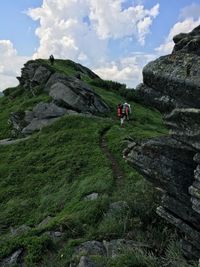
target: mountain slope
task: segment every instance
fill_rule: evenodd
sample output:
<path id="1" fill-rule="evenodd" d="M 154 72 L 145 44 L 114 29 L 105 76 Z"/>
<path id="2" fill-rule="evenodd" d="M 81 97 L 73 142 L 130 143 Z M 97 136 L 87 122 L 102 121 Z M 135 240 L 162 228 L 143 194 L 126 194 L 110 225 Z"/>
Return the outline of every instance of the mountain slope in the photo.
<path id="1" fill-rule="evenodd" d="M 133 102 L 130 103 L 133 108 L 132 120 L 127 123 L 125 128 L 121 128 L 115 114 L 116 104 L 126 101 L 121 95 L 125 94 L 123 87 L 115 83 L 103 81 L 96 77 L 90 77 L 91 73 L 85 72 L 82 78 L 105 102 L 111 110 L 106 117 L 88 116 L 87 114 L 65 115 L 54 123 L 33 134 L 28 140 L 12 145 L 6 146 L 0 145 L 1 160 L 0 167 L 0 257 L 5 264 L 5 258 L 20 249 L 20 255 L 17 260 L 20 267 L 25 262 L 26 266 L 69 266 L 70 262 L 77 265 L 83 252 L 74 252 L 74 248 L 86 241 L 92 240 L 105 241 L 120 239 L 135 241 L 136 246 L 121 252 L 115 259 L 110 256 L 98 255 L 90 258 L 94 261 L 105 266 L 162 266 L 161 256 L 165 255 L 167 261 L 176 246 L 176 235 L 173 229 L 169 228 L 155 213 L 154 209 L 159 198 L 158 193 L 134 170 L 127 163 L 122 157 L 122 152 L 128 141 L 133 138 L 138 140 L 168 134 L 157 111 L 149 109 Z M 48 94 L 40 91 L 34 95 L 19 85 L 17 88 L 7 90 L 6 96 L 0 99 L 0 118 L 2 122 L 0 129 L 0 138 L 6 138 L 12 135 L 11 125 L 6 124 L 11 112 L 30 110 L 38 103 L 52 101 Z M 52 68 L 57 72 L 72 75 L 77 75 L 77 64 L 58 60 Z M 120 170 L 123 175 L 119 184 L 113 172 L 113 166 L 100 144 L 103 137 L 107 148 L 113 156 Z M 188 266 L 178 253 L 174 256 L 182 262 L 182 266 Z M 90 198 L 90 193 L 98 193 L 98 198 L 91 200 Z M 40 64 L 48 65 L 47 61 L 40 60 Z M 113 86 L 121 90 L 107 89 Z M 104 88 L 96 85 L 103 84 Z M 113 205 L 118 208 L 113 210 Z"/>

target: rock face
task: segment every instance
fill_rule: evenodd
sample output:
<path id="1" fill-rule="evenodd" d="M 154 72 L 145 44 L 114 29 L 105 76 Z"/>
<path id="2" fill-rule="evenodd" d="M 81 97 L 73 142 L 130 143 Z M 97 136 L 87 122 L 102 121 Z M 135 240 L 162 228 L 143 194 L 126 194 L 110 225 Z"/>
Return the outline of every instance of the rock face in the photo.
<path id="1" fill-rule="evenodd" d="M 78 72 L 78 78 L 74 76 L 68 76 L 57 71 L 53 68 L 39 60 L 27 62 L 22 69 L 21 77 L 18 77 L 21 87 L 35 95 L 42 91 L 48 93 L 52 100 L 52 103 L 40 103 L 34 107 L 32 111 L 18 112 L 12 113 L 10 117 L 10 123 L 12 124 L 14 131 L 13 135 L 20 133 L 25 135 L 30 134 L 54 122 L 58 118 L 66 114 L 75 114 L 79 113 L 96 115 L 101 114 L 106 114 L 109 112 L 109 108 L 99 96 L 86 84 L 81 79 L 81 74 L 88 75 L 91 79 L 98 78 L 98 76 L 90 70 L 82 66 L 71 61 L 69 61 Z"/>
<path id="2" fill-rule="evenodd" d="M 79 267 L 99 267 L 101 266 L 97 265 L 94 263 L 88 258 L 84 256 L 82 256 L 78 265 L 76 266 Z"/>
<path id="3" fill-rule="evenodd" d="M 38 130 L 39 130 L 44 127 L 44 126 L 49 125 L 54 122 L 60 117 L 66 114 L 76 113 L 76 112 L 68 110 L 64 108 L 58 106 L 53 103 L 43 103 L 41 102 L 34 107 L 32 111 L 26 111 L 25 113 L 24 120 L 26 125 L 27 126 L 22 129 L 22 133 L 26 135 Z"/>
<path id="4" fill-rule="evenodd" d="M 21 262 L 21 258 L 23 251 L 23 249 L 19 249 L 16 251 L 8 257 L 1 262 L 0 261 L 0 266 L 2 267 L 17 266 L 15 265 L 20 266 L 18 265 L 19 263 L 20 265 L 21 267 L 22 265 L 20 263 Z"/>
<path id="5" fill-rule="evenodd" d="M 144 103 L 155 107 L 164 113 L 163 119 L 170 130 L 170 136 L 151 139 L 139 142 L 134 142 L 124 151 L 124 155 L 131 164 L 136 168 L 150 181 L 163 190 L 163 196 L 161 206 L 157 208 L 157 213 L 178 228 L 182 234 L 181 246 L 186 257 L 191 258 L 200 258 L 200 77 L 200 26 L 188 34 L 180 34 L 174 37 L 175 46 L 172 54 L 160 58 L 148 64 L 143 71 L 143 81 L 145 82 L 137 87 L 137 93 Z"/>
<path id="6" fill-rule="evenodd" d="M 140 84 L 137 88 L 138 95 L 143 101 L 145 103 L 155 107 L 160 110 L 166 112 L 170 111 L 176 107 L 179 108 L 200 108 L 200 56 L 200 25 L 188 34 L 180 34 L 174 37 L 175 45 L 173 52 L 171 55 L 161 57 L 153 62 L 151 62 L 144 67 L 143 72 L 143 84 Z"/>

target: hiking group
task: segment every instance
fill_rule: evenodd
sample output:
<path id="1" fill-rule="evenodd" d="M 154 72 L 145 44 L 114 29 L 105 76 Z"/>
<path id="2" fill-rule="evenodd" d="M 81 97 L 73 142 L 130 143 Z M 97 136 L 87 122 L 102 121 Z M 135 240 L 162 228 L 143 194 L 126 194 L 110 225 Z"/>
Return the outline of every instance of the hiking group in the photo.
<path id="1" fill-rule="evenodd" d="M 129 120 L 130 118 L 131 111 L 131 107 L 130 104 L 126 103 L 122 104 L 118 104 L 117 109 L 117 115 L 120 120 L 121 126 L 121 127 L 125 127 L 125 120 Z"/>

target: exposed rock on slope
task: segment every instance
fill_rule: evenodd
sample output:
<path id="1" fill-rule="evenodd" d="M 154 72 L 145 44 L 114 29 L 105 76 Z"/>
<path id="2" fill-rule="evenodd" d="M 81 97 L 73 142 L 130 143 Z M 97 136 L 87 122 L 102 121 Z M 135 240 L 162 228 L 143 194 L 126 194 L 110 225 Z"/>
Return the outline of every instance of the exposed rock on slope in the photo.
<path id="1" fill-rule="evenodd" d="M 138 95 L 145 103 L 155 107 L 162 111 L 169 111 L 176 107 L 193 108 L 200 108 L 200 34 L 200 27 L 198 27 L 188 34 L 180 34 L 174 37 L 176 44 L 172 54 L 170 55 L 161 57 L 153 62 L 151 62 L 144 67 L 143 72 L 143 79 L 144 83 L 139 85 L 137 88 Z M 195 43 L 195 49 L 193 46 Z"/>
<path id="2" fill-rule="evenodd" d="M 52 99 L 52 103 L 39 103 L 31 112 L 27 111 L 23 113 L 15 113 L 11 115 L 10 122 L 15 130 L 24 134 L 30 134 L 36 130 L 40 130 L 41 128 L 54 122 L 56 119 L 65 114 L 79 113 L 92 114 L 103 114 L 109 112 L 109 108 L 99 96 L 85 83 L 74 76 L 69 76 L 63 73 L 57 72 L 55 68 L 43 63 L 39 60 L 26 62 L 22 71 L 21 77 L 18 77 L 21 87 L 28 91 L 31 91 L 33 95 L 43 91 L 47 92 Z M 91 79 L 98 78 L 96 74 L 84 67 L 71 61 L 69 61 L 78 72 L 91 78 Z"/>
<path id="3" fill-rule="evenodd" d="M 124 152 L 127 159 L 148 179 L 163 190 L 163 197 L 161 205 L 157 210 L 158 214 L 177 227 L 183 234 L 181 243 L 184 254 L 189 258 L 200 258 L 200 77 L 200 27 L 198 27 L 188 34 L 180 34 L 174 37 L 175 45 L 172 55 L 162 57 L 148 64 L 143 71 L 143 79 L 144 83 L 138 86 L 137 93 L 143 102 L 153 106 L 165 113 L 164 118 L 166 124 L 171 130 L 171 136 L 152 139 L 134 143 L 128 148 Z"/>

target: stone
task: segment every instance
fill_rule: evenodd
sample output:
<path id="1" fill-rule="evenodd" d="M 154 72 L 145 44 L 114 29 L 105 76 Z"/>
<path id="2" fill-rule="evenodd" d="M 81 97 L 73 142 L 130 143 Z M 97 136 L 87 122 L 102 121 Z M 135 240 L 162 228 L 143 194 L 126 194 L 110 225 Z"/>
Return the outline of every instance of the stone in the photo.
<path id="1" fill-rule="evenodd" d="M 104 246 L 101 242 L 97 241 L 89 241 L 82 243 L 82 244 L 75 248 L 75 254 L 79 254 L 77 255 L 83 254 L 91 256 L 92 255 L 99 255 L 103 256 L 106 255 L 106 250 Z"/>
<path id="2" fill-rule="evenodd" d="M 187 34 L 183 33 L 177 34 L 179 35 L 174 36 L 173 41 L 174 39 L 175 45 L 173 51 L 173 53 L 181 52 L 184 53 L 191 53 L 199 56 L 200 54 L 200 37 L 199 35 L 200 27 L 198 26 L 189 33 Z"/>
<path id="3" fill-rule="evenodd" d="M 66 114 L 69 114 L 69 112 L 66 108 L 59 107 L 53 103 L 45 103 L 41 102 L 35 106 L 32 111 L 26 111 L 25 113 L 24 120 L 26 127 L 25 127 L 21 130 L 22 134 L 27 135 L 40 130 L 44 127 L 50 125 L 56 121 L 57 119 Z"/>
<path id="4" fill-rule="evenodd" d="M 2 260 L 4 261 L 0 262 L 0 266 L 3 267 L 8 267 L 18 264 L 21 260 L 21 256 L 23 252 L 23 248 L 22 250 L 21 248 L 17 250 L 8 257 Z"/>
<path id="5" fill-rule="evenodd" d="M 80 259 L 80 261 L 78 265 L 76 266 L 79 267 L 98 267 L 100 266 L 91 261 L 88 257 L 82 256 Z"/>
<path id="6" fill-rule="evenodd" d="M 14 137 L 18 135 L 26 125 L 25 120 L 24 122 L 25 112 L 23 111 L 19 111 L 17 112 L 13 112 L 11 113 L 9 118 L 8 121 L 8 125 L 9 123 L 12 127 L 13 131 L 13 135 Z"/>
<path id="7" fill-rule="evenodd" d="M 54 73 L 51 77 L 45 87 L 45 90 L 49 92 L 49 94 L 54 100 L 57 105 L 83 113 L 87 113 L 88 112 L 93 114 L 98 113 L 109 113 L 109 108 L 98 95 L 91 90 L 91 88 L 82 81 L 74 77 L 70 77 L 59 73 Z"/>
<path id="8" fill-rule="evenodd" d="M 190 240 L 186 240 L 182 239 L 180 242 L 180 245 L 182 250 L 185 257 L 186 258 L 190 260 L 192 260 L 194 258 L 198 259 L 200 256 L 199 257 L 200 253 L 200 250 L 199 250 L 191 244 Z"/>
<path id="9" fill-rule="evenodd" d="M 47 103 L 41 102 L 35 106 L 32 111 L 27 111 L 25 114 L 25 118 L 24 118 L 27 123 L 30 123 L 34 118 L 41 119 L 48 119 L 60 117 L 66 114 L 67 112 L 67 110 L 65 108 L 59 107 L 53 103 Z"/>
<path id="10" fill-rule="evenodd" d="M 63 238 L 63 233 L 59 231 L 49 231 L 45 233 L 53 240 L 57 240 L 61 238 L 62 236 Z"/>
<path id="11" fill-rule="evenodd" d="M 114 258 L 125 251 L 131 250 L 136 248 L 153 249 L 147 244 L 145 244 L 140 242 L 136 242 L 132 240 L 120 239 L 115 239 L 117 240 L 112 240 L 108 241 L 104 240 L 103 242 L 95 241 L 88 241 L 84 243 L 83 243 L 77 247 L 75 249 L 74 257 L 77 257 L 84 254 L 86 259 L 89 256 L 97 256 L 97 255 L 105 257 L 110 257 Z M 71 266 L 75 266 L 72 263 Z"/>
<path id="12" fill-rule="evenodd" d="M 163 112 L 166 112 L 173 109 L 175 106 L 175 100 L 168 95 L 163 95 L 162 92 L 156 90 L 150 87 L 145 84 L 139 84 L 136 88 L 136 93 L 137 97 L 142 104 L 148 106 L 156 108 Z"/>
<path id="13" fill-rule="evenodd" d="M 39 228 L 43 228 L 49 224 L 54 218 L 50 216 L 47 216 L 45 219 L 40 222 L 37 226 Z"/>
<path id="14" fill-rule="evenodd" d="M 182 265 L 182 263 L 180 262 L 171 260 L 171 261 L 166 264 L 165 264 L 160 267 L 181 267 Z"/>
<path id="15" fill-rule="evenodd" d="M 45 84 L 50 77 L 52 73 L 50 73 L 52 72 L 45 67 L 43 66 L 38 66 L 38 67 L 35 72 L 33 77 L 31 79 L 31 84 L 34 88 L 34 85 L 41 85 Z"/>
<path id="16" fill-rule="evenodd" d="M 46 126 L 48 126 L 52 124 L 60 118 L 43 119 L 39 119 L 41 120 L 34 118 L 29 125 L 28 125 L 22 130 L 22 134 L 27 135 L 31 134 L 36 131 L 38 131 L 45 127 Z"/>
<path id="17" fill-rule="evenodd" d="M 37 61 L 30 60 L 32 61 L 28 61 L 24 66 L 24 68 L 22 68 L 21 75 L 21 77 L 17 77 L 17 78 L 19 81 L 21 86 L 28 90 L 30 90 L 31 82 L 32 78 L 33 78 L 36 71 L 39 66 L 40 66 Z"/>
<path id="18" fill-rule="evenodd" d="M 61 237 L 62 235 L 62 233 L 58 231 L 55 231 L 54 234 L 55 237 Z"/>
<path id="19" fill-rule="evenodd" d="M 16 228 L 11 227 L 10 231 L 11 229 L 11 233 L 14 237 L 15 236 L 26 234 L 30 229 L 31 231 L 31 227 L 30 227 L 26 225 L 23 225 L 17 228 Z"/>
<path id="20" fill-rule="evenodd" d="M 98 198 L 99 194 L 94 192 L 95 193 L 92 193 L 88 195 L 85 197 L 83 198 L 86 200 L 92 200 L 90 201 L 95 200 Z"/>
<path id="21" fill-rule="evenodd" d="M 0 140 L 0 145 L 9 145 L 16 144 L 22 142 L 23 142 L 29 139 L 31 137 L 24 137 L 26 138 L 14 139 L 6 139 Z"/>
<path id="22" fill-rule="evenodd" d="M 191 147 L 187 146 L 176 140 L 170 137 L 161 137 L 138 142 L 129 153 L 123 152 L 126 154 L 126 158 L 145 176 L 158 187 L 168 191 L 173 196 L 177 199 L 182 200 L 188 199 L 188 188 L 191 184 L 193 180 L 193 173 L 196 165 L 192 160 L 195 154 L 195 152 Z"/>
<path id="23" fill-rule="evenodd" d="M 192 136 L 192 137 L 196 136 L 197 138 L 200 134 L 199 123 L 200 109 L 190 108 L 183 108 L 181 109 L 175 109 L 169 114 L 168 114 L 164 117 L 165 121 L 165 124 L 171 129 L 171 133 L 175 136 L 183 136 L 183 135 L 188 137 Z"/>
<path id="24" fill-rule="evenodd" d="M 125 214 L 129 212 L 129 207 L 126 201 L 116 201 L 118 202 L 114 202 L 110 204 L 109 209 L 106 214 L 106 216 L 110 216 L 122 214 Z"/>

